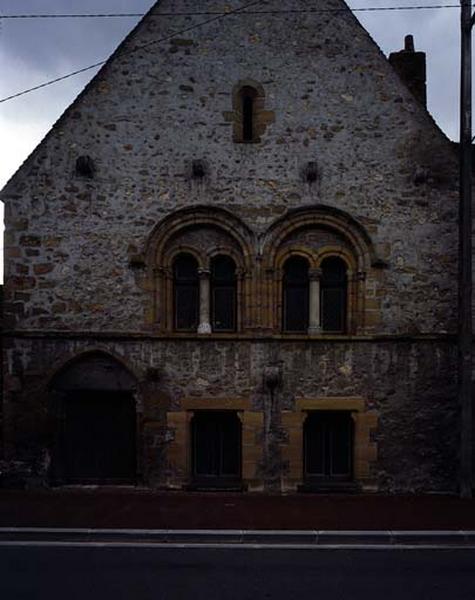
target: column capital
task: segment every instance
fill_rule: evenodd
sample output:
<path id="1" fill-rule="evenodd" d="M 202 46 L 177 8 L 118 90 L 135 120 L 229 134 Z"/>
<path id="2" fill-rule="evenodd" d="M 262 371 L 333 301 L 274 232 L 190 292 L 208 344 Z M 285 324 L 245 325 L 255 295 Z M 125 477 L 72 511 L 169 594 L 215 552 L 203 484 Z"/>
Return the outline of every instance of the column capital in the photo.
<path id="1" fill-rule="evenodd" d="M 172 278 L 172 271 L 171 269 L 167 267 L 163 267 L 159 266 L 160 267 L 155 267 L 153 270 L 153 274 L 155 278 L 166 277 L 170 278 L 171 276 Z"/>
<path id="2" fill-rule="evenodd" d="M 323 273 L 321 268 L 310 268 L 308 272 L 309 280 L 312 281 L 316 281 L 321 279 Z"/>
<path id="3" fill-rule="evenodd" d="M 198 275 L 200 279 L 209 279 L 211 274 L 211 273 L 210 269 L 204 268 L 199 268 L 198 271 Z"/>

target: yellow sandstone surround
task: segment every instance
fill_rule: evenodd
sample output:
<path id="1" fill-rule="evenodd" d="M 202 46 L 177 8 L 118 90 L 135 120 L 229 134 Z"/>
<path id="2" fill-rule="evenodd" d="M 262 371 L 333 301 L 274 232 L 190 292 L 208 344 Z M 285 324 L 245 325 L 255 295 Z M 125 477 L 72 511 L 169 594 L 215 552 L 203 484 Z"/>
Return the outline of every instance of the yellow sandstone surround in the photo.
<path id="1" fill-rule="evenodd" d="M 374 411 L 368 411 L 365 407 L 366 403 L 363 397 L 316 397 L 314 398 L 297 398 L 296 403 L 296 412 L 286 411 L 282 413 L 282 424 L 288 435 L 288 442 L 282 445 L 282 460 L 288 462 L 288 475 L 283 478 L 282 489 L 286 491 L 295 491 L 302 482 L 303 472 L 303 426 L 308 413 L 312 411 L 350 411 L 354 422 L 353 471 L 354 481 L 361 489 L 369 491 L 375 489 L 371 477 L 371 464 L 377 460 L 377 445 L 371 441 L 370 432 L 376 429 L 378 422 L 378 414 Z"/>

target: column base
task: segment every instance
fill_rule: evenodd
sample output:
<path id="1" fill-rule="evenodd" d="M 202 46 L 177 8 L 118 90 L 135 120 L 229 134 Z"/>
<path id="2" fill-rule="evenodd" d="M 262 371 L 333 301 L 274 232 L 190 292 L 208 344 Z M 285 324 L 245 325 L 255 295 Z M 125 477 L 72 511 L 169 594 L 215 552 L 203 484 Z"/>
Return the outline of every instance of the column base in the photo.
<path id="1" fill-rule="evenodd" d="M 321 334 L 322 330 L 320 326 L 310 326 L 308 329 L 308 335 L 317 335 Z"/>
<path id="2" fill-rule="evenodd" d="M 210 334 L 212 333 L 212 329 L 210 324 L 208 323 L 201 323 L 198 328 L 198 334 Z"/>

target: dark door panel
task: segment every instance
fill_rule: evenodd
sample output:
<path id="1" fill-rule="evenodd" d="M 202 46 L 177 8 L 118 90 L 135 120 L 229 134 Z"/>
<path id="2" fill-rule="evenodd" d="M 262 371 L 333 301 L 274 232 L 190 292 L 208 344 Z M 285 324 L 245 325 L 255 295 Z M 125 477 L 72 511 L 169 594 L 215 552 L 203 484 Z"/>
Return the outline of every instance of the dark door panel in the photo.
<path id="1" fill-rule="evenodd" d="M 69 483 L 131 483 L 135 482 L 136 460 L 136 427 L 135 404 L 131 392 L 87 391 L 70 392 L 63 401 L 62 453 L 63 461 L 63 479 Z"/>

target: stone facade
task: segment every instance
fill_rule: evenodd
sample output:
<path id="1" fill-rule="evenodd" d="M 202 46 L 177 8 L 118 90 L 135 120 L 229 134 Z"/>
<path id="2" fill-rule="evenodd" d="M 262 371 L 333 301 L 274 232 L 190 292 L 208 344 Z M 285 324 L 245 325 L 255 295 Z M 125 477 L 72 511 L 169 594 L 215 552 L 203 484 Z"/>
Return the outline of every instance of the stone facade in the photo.
<path id="1" fill-rule="evenodd" d="M 60 375 L 83 364 L 86 373 L 95 358 L 108 357 L 133 377 L 134 384 L 109 388 L 104 376 L 82 387 L 132 393 L 136 411 L 136 480 L 148 486 L 176 488 L 192 485 L 193 415 L 201 411 L 231 411 L 239 417 L 241 436 L 241 480 L 247 490 L 297 490 L 303 483 L 303 425 L 307 415 L 319 411 L 352 415 L 352 479 L 359 489 L 399 491 L 455 490 L 456 486 L 458 410 L 456 399 L 457 217 L 457 158 L 450 143 L 350 12 L 229 15 L 190 30 L 207 17 L 182 15 L 198 10 L 195 0 L 163 0 L 154 7 L 59 121 L 2 192 L 5 209 L 4 459 L 21 463 L 34 481 L 53 482 L 62 459 L 57 433 L 61 426 Z M 204 274 L 216 254 L 231 256 L 237 268 L 237 313 L 235 333 L 175 332 L 173 262 L 183 251 L 191 254 Z M 347 267 L 348 286 L 346 330 L 331 334 L 315 328 L 300 334 L 282 332 L 284 266 L 291 256 L 302 256 L 316 275 L 310 305 L 318 322 L 318 274 L 324 258 L 338 255 Z M 255 89 L 253 137 L 244 139 L 239 94 L 243 88 Z M 294 8 L 295 2 L 268 0 L 255 10 Z M 200 0 L 200 12 L 222 10 L 213 0 Z M 345 9 L 342 0 L 324 0 L 324 9 Z M 226 10 L 238 9 L 240 2 L 230 0 Z M 155 18 L 162 11 L 176 16 Z"/>

